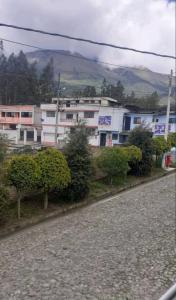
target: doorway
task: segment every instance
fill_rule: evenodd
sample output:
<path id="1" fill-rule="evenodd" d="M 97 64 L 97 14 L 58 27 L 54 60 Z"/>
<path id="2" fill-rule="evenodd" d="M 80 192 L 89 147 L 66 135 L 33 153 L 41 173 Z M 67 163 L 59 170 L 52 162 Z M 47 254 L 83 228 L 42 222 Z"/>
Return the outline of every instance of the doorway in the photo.
<path id="1" fill-rule="evenodd" d="M 100 145 L 101 147 L 106 146 L 106 133 L 100 133 Z"/>

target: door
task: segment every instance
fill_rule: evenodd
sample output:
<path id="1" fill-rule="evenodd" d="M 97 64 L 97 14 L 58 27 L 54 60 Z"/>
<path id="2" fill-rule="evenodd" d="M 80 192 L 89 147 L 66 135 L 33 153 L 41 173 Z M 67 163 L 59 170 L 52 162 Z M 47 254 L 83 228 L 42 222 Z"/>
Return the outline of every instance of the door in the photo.
<path id="1" fill-rule="evenodd" d="M 100 146 L 106 146 L 106 133 L 100 133 Z"/>
<path id="2" fill-rule="evenodd" d="M 131 117 L 127 116 L 125 116 L 124 123 L 124 129 L 125 131 L 129 131 L 130 130 L 131 122 Z"/>

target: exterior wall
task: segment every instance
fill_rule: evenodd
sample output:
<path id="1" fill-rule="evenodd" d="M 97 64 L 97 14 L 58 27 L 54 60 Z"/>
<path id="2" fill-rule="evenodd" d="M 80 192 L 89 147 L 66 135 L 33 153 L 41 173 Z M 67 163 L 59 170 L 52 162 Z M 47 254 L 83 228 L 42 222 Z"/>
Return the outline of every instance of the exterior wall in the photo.
<path id="1" fill-rule="evenodd" d="M 38 130 L 40 129 L 41 132 L 41 113 L 40 109 L 35 106 L 31 105 L 22 105 L 10 106 L 0 105 L 0 133 L 7 135 L 7 138 L 16 143 L 17 144 L 22 143 L 26 144 L 28 142 L 36 142 L 37 140 L 37 136 L 39 136 Z M 25 116 L 24 113 L 30 113 L 30 116 Z M 20 135 L 21 132 L 21 137 Z"/>
<path id="2" fill-rule="evenodd" d="M 99 146 L 101 138 L 101 133 L 106 134 L 106 140 L 105 145 L 111 146 L 114 144 L 118 144 L 119 142 L 118 138 L 114 140 L 112 139 L 113 133 L 117 134 L 122 131 L 123 121 L 123 116 L 125 112 L 129 111 L 123 108 L 118 108 L 105 106 L 86 104 L 73 105 L 75 106 L 65 107 L 67 106 L 62 107 L 62 111 L 58 113 L 58 127 L 57 131 L 58 135 L 58 143 L 60 143 L 67 138 L 70 128 L 74 127 L 77 123 L 77 122 L 81 120 L 85 121 L 86 127 L 92 129 L 93 133 L 89 136 L 89 143 L 93 146 Z M 56 114 L 53 114 L 53 116 L 48 116 L 48 114 L 52 115 L 52 113 L 46 113 L 49 112 L 56 112 L 56 104 L 41 104 L 42 116 L 42 143 L 47 144 L 54 145 L 55 141 Z M 109 123 L 100 123 L 100 118 L 109 118 Z M 93 117 L 85 117 L 85 112 L 89 112 L 93 114 Z M 72 118 L 70 119 L 67 118 L 67 114 L 72 114 Z"/>

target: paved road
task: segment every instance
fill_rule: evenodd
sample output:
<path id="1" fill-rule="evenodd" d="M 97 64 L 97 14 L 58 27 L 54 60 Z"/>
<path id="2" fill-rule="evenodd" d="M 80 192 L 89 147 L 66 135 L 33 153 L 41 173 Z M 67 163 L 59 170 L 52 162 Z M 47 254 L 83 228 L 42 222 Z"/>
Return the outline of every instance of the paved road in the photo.
<path id="1" fill-rule="evenodd" d="M 156 300 L 176 279 L 176 258 L 174 237 L 175 231 L 175 176 L 171 175 L 152 183 L 141 186 L 120 195 L 108 201 L 103 201 L 60 218 L 41 224 L 0 241 L 0 300 L 26 300 L 31 299 L 52 300 L 73 299 L 77 300 L 92 299 L 112 300 L 119 299 Z"/>

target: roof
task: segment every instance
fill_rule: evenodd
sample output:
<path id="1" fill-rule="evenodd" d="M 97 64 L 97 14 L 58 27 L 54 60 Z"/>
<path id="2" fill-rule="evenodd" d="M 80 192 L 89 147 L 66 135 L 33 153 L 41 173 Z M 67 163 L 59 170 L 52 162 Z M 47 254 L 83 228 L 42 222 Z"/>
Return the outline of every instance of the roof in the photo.
<path id="1" fill-rule="evenodd" d="M 59 97 L 60 102 L 61 101 L 74 101 L 78 100 L 89 101 L 96 101 L 105 100 L 110 102 L 117 103 L 117 100 L 114 99 L 109 97 L 74 97 L 76 98 L 72 97 Z M 52 98 L 52 102 L 55 101 L 59 100 L 58 99 L 58 98 Z"/>

